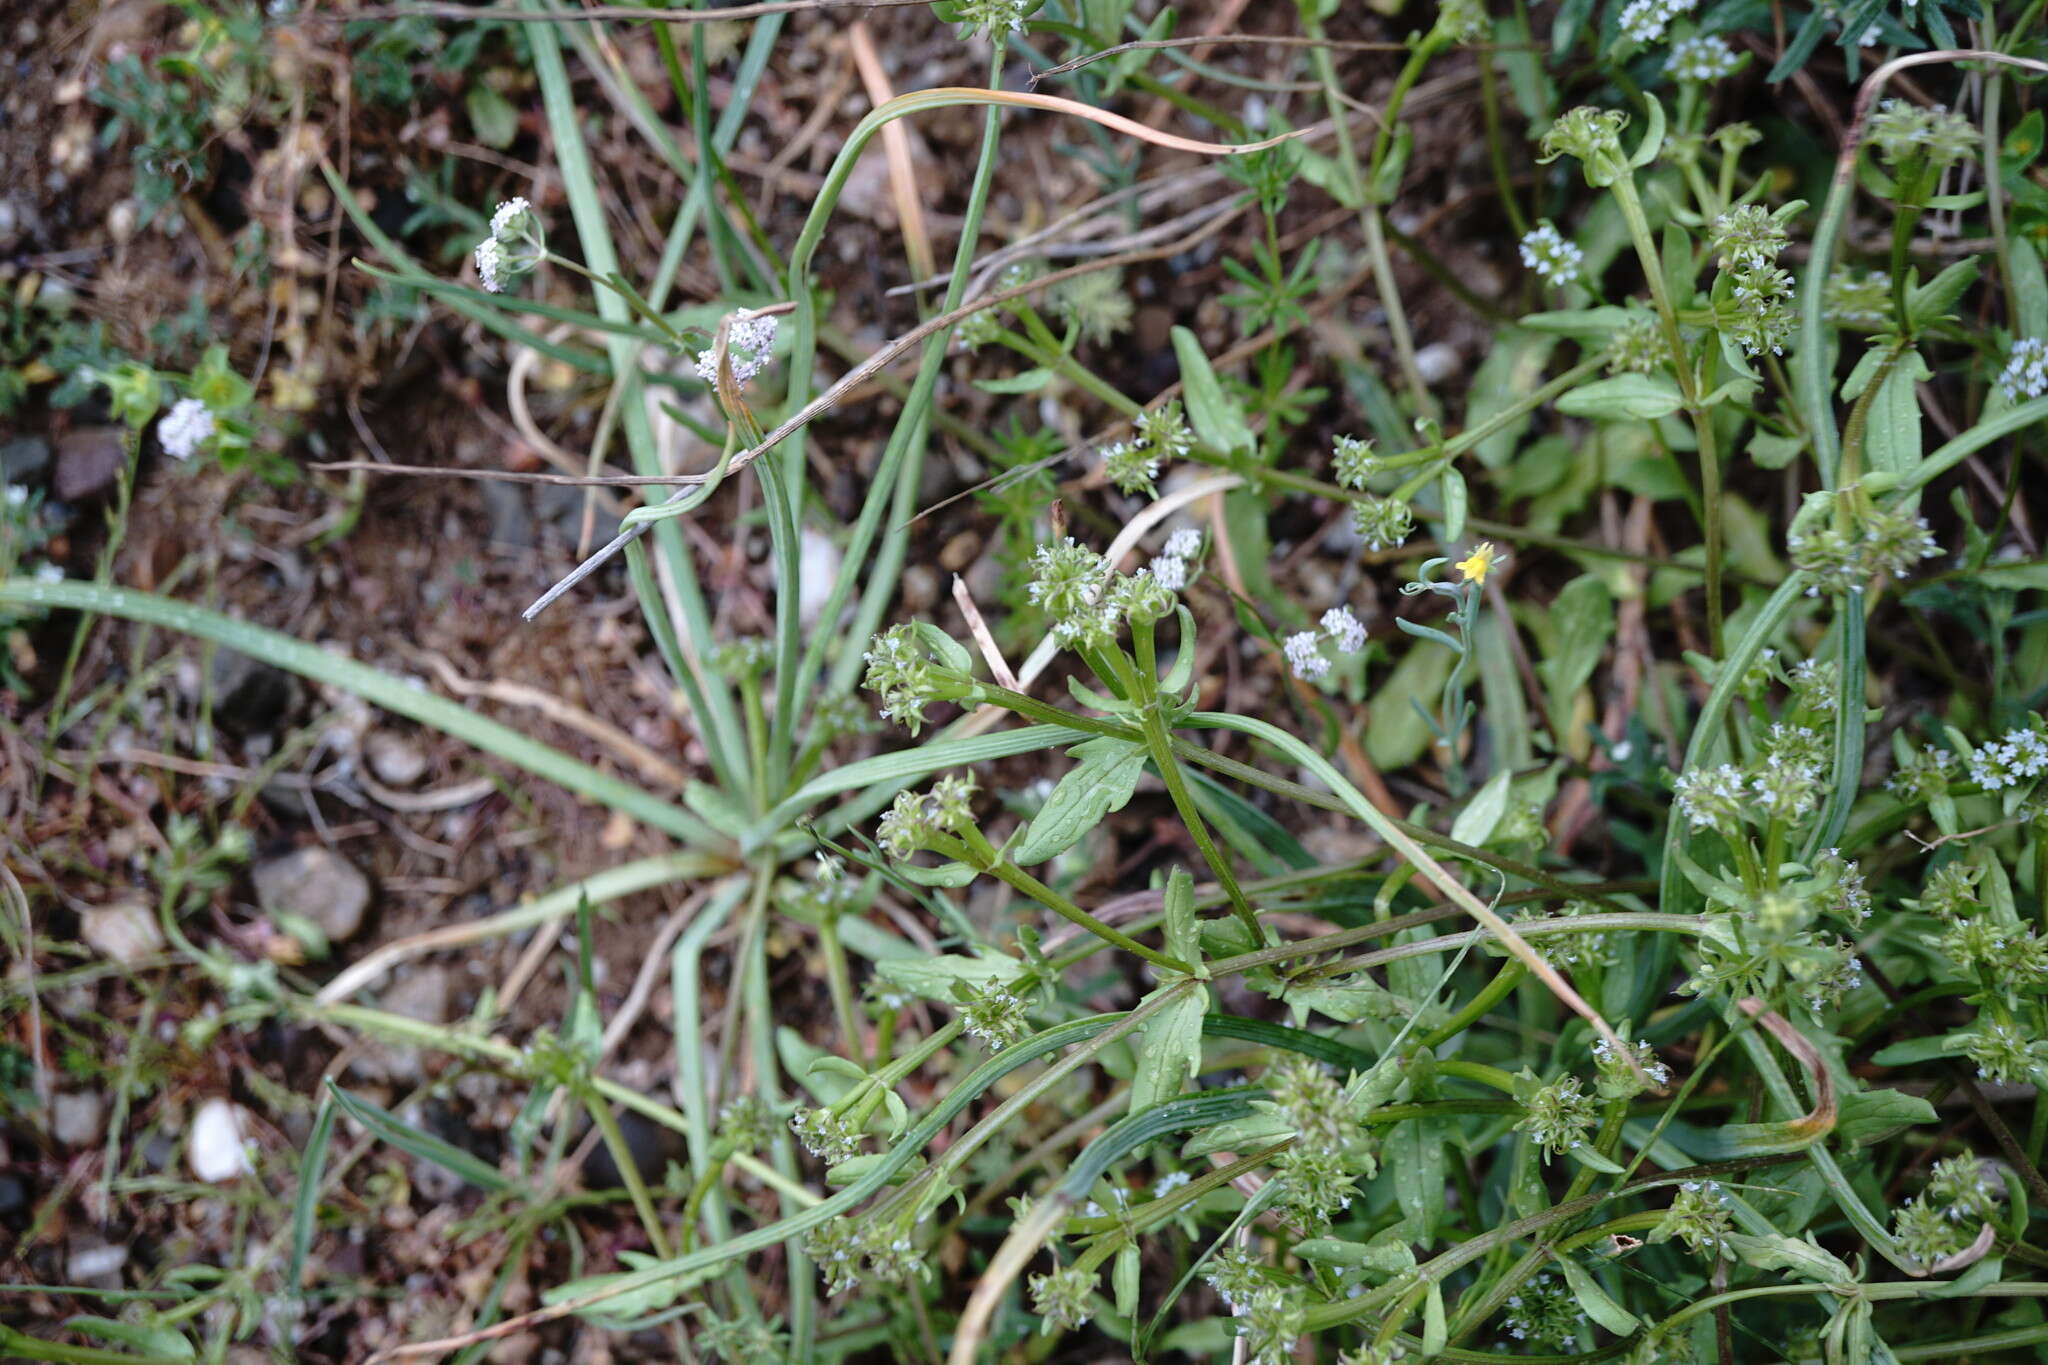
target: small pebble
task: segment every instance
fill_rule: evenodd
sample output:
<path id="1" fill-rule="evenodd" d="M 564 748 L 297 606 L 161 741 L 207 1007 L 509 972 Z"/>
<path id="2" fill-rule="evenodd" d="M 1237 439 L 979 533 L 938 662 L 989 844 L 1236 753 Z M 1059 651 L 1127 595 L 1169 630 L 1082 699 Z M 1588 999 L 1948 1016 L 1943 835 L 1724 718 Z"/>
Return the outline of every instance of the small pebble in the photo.
<path id="1" fill-rule="evenodd" d="M 203 1182 L 219 1183 L 252 1173 L 251 1144 L 245 1135 L 243 1114 L 236 1105 L 221 1097 L 204 1101 L 194 1115 L 188 1135 L 187 1156 L 193 1175 Z"/>
<path id="2" fill-rule="evenodd" d="M 378 781 L 394 787 L 406 787 L 418 782 L 427 770 L 428 760 L 423 750 L 409 738 L 393 731 L 379 730 L 370 734 L 365 742 L 365 756 Z"/>
<path id="3" fill-rule="evenodd" d="M 318 846 L 302 848 L 258 865 L 251 874 L 258 901 L 266 912 L 295 914 L 311 921 L 331 944 L 346 941 L 362 928 L 372 892 L 367 878 L 344 858 L 328 849 Z"/>
<path id="4" fill-rule="evenodd" d="M 85 911 L 81 915 L 80 938 L 102 956 L 125 966 L 132 966 L 163 951 L 166 944 L 157 916 L 149 906 L 140 901 L 126 901 Z"/>

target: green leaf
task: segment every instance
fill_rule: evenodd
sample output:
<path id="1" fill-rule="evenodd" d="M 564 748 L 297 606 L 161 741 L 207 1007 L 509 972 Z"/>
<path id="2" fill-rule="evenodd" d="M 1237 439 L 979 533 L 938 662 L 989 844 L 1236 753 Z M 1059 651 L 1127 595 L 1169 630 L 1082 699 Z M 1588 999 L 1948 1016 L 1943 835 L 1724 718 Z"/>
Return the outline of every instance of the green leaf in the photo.
<path id="1" fill-rule="evenodd" d="M 2048 336 L 2048 276 L 2045 276 L 2039 249 L 2031 238 L 2014 232 L 2008 240 L 2012 290 L 2016 301 L 2015 335 L 2037 337 Z M 2030 117 L 2038 125 L 2042 111 L 2036 110 Z"/>
<path id="2" fill-rule="evenodd" d="M 889 960 L 875 964 L 875 972 L 886 980 L 928 1000 L 952 1003 L 956 998 L 953 991 L 954 984 L 963 984 L 976 991 L 993 984 L 1011 984 L 1022 976 L 1025 967 L 1021 961 L 989 948 L 972 957 L 955 954 Z"/>
<path id="3" fill-rule="evenodd" d="M 330 1079 L 327 1091 L 343 1111 L 377 1136 L 411 1155 L 439 1166 L 467 1182 L 495 1194 L 512 1188 L 512 1184 L 498 1170 L 466 1151 L 407 1124 L 385 1109 L 350 1093 Z"/>
<path id="4" fill-rule="evenodd" d="M 1466 804 L 1453 823 L 1450 836 L 1453 840 L 1475 847 L 1483 847 L 1506 813 L 1508 797 L 1514 775 L 1512 771 L 1504 769 L 1495 773 Z"/>
<path id="5" fill-rule="evenodd" d="M 1532 330 L 1594 340 L 1604 340 L 1627 323 L 1631 310 L 1617 305 L 1599 305 L 1591 308 L 1540 312 L 1527 315 L 1517 320 L 1517 326 Z"/>
<path id="6" fill-rule="evenodd" d="M 1753 436 L 1747 448 L 1752 459 L 1761 468 L 1775 470 L 1784 468 L 1798 455 L 1805 445 L 1803 438 L 1790 435 L 1779 435 L 1759 430 Z"/>
<path id="7" fill-rule="evenodd" d="M 1462 538 L 1469 507 L 1469 496 L 1465 480 L 1454 465 L 1446 465 L 1440 479 L 1440 495 L 1444 512 L 1444 538 L 1448 541 L 1456 541 Z"/>
<path id="8" fill-rule="evenodd" d="M 465 108 L 478 142 L 491 148 L 502 150 L 511 146 L 518 133 L 518 110 L 503 96 L 486 84 L 479 82 L 471 85 L 465 97 Z"/>
<path id="9" fill-rule="evenodd" d="M 1660 376 L 1624 374 L 1590 383 L 1563 395 L 1556 402 L 1559 412 L 1604 421 L 1655 420 L 1678 412 L 1683 399 L 1674 382 Z"/>
<path id="10" fill-rule="evenodd" d="M 1011 395 L 1034 393 L 1046 387 L 1054 377 L 1054 371 L 1038 366 L 1007 377 L 973 380 L 975 387 L 992 394 Z"/>
<path id="11" fill-rule="evenodd" d="M 609 1322 L 624 1322 L 658 1312 L 672 1305 L 685 1290 L 715 1272 L 707 1267 L 692 1274 L 677 1275 L 622 1292 L 583 1311 L 590 1317 Z M 664 1265 L 660 1259 L 644 1252 L 623 1250 L 618 1253 L 620 1261 L 631 1267 L 631 1271 L 591 1275 L 572 1280 L 549 1289 L 541 1297 L 550 1306 L 580 1298 Z"/>
<path id="12" fill-rule="evenodd" d="M 1615 629 L 1615 603 L 1611 592 L 1599 575 L 1587 574 L 1570 581 L 1559 592 L 1549 613 L 1557 631 L 1545 658 L 1534 667 L 1546 690 L 1548 711 L 1554 727 L 1564 726 L 1573 712 L 1574 697 L 1591 677 Z M 1560 733 L 1552 737 L 1565 750 L 1578 753 L 1580 736 Z"/>
<path id="13" fill-rule="evenodd" d="M 291 1228 L 291 1239 L 286 1278 L 286 1291 L 296 1296 L 302 1292 L 304 1271 L 314 1234 L 319 1194 L 327 1152 L 335 1121 L 336 1104 L 332 1095 L 324 1095 L 321 1100 L 297 1174 L 298 1185 Z"/>
<path id="14" fill-rule="evenodd" d="M 159 1358 L 189 1360 L 198 1358 L 195 1349 L 187 1339 L 171 1328 L 145 1325 L 92 1316 L 81 1316 L 68 1319 L 63 1325 L 66 1330 L 131 1347 Z"/>
<path id="15" fill-rule="evenodd" d="M 1141 743 L 1110 736 L 1100 736 L 1074 746 L 1068 753 L 1081 761 L 1060 780 L 1009 856 L 1019 866 L 1043 862 L 1072 847 L 1110 812 L 1121 810 L 1129 801 L 1145 766 L 1146 750 Z"/>
<path id="16" fill-rule="evenodd" d="M 1871 1061 L 1876 1065 L 1884 1067 L 1908 1066 L 1964 1053 L 1968 1036 L 1966 1032 L 1946 1035 L 1913 1039 L 1885 1047 L 1872 1056 Z"/>
<path id="17" fill-rule="evenodd" d="M 1962 295 L 1977 279 L 1982 270 L 1981 258 L 1973 256 L 1955 262 L 1943 270 L 1931 281 L 1908 292 L 1907 311 L 1911 326 L 1916 333 L 1947 317 Z"/>
<path id="18" fill-rule="evenodd" d="M 1256 438 L 1246 421 L 1239 405 L 1227 397 L 1194 333 L 1184 327 L 1176 326 L 1171 331 L 1171 339 L 1181 367 L 1188 414 L 1192 425 L 1203 443 L 1222 453 L 1231 454 L 1252 451 Z"/>
<path id="19" fill-rule="evenodd" d="M 1606 1292 L 1592 1273 L 1570 1257 L 1561 1255 L 1555 1260 L 1574 1296 L 1587 1317 L 1617 1336 L 1626 1336 L 1637 1330 L 1640 1325 L 1639 1320 L 1613 1300 Z"/>
<path id="20" fill-rule="evenodd" d="M 329 650 L 203 608 L 133 590 L 74 580 L 51 583 L 10 580 L 0 583 L 0 606 L 62 607 L 140 621 L 210 640 L 257 660 L 359 696 L 384 709 L 425 724 L 669 834 L 715 848 L 725 843 L 715 832 L 674 803 L 614 777 L 430 691 Z"/>
<path id="21" fill-rule="evenodd" d="M 1202 959 L 1199 926 L 1195 903 L 1193 877 L 1186 868 L 1177 866 L 1170 872 L 1164 898 L 1164 923 L 1166 950 L 1169 955 L 1190 963 L 1199 963 Z"/>
<path id="22" fill-rule="evenodd" d="M 1582 1142 L 1566 1150 L 1568 1155 L 1590 1169 L 1606 1174 L 1624 1174 L 1624 1168 L 1587 1143 Z"/>
<path id="23" fill-rule="evenodd" d="M 1119 1316 L 1128 1318 L 1135 1315 L 1139 1301 L 1141 1260 L 1137 1243 L 1127 1243 L 1116 1254 L 1112 1272 L 1112 1280 L 1115 1310 Z"/>
<path id="24" fill-rule="evenodd" d="M 1869 1145 L 1913 1125 L 1933 1123 L 1937 1119 L 1936 1111 L 1924 1098 L 1893 1089 L 1874 1089 L 1845 1094 L 1840 1097 L 1837 1131 L 1840 1136 L 1860 1146 Z"/>
<path id="25" fill-rule="evenodd" d="M 1189 1079 L 1200 1070 L 1202 1025 L 1209 1003 L 1207 988 L 1199 987 L 1160 1010 L 1146 1022 L 1137 1051 L 1137 1064 L 1131 1083 L 1128 1112 L 1135 1116 L 1179 1095 Z M 1167 985 L 1159 990 L 1181 989 L 1178 985 Z"/>
<path id="26" fill-rule="evenodd" d="M 1784 1270 L 1802 1278 L 1829 1284 L 1849 1284 L 1857 1281 L 1857 1276 L 1846 1264 L 1811 1241 L 1778 1234 L 1758 1235 L 1733 1233 L 1725 1235 L 1727 1244 L 1745 1264 L 1764 1270 Z"/>

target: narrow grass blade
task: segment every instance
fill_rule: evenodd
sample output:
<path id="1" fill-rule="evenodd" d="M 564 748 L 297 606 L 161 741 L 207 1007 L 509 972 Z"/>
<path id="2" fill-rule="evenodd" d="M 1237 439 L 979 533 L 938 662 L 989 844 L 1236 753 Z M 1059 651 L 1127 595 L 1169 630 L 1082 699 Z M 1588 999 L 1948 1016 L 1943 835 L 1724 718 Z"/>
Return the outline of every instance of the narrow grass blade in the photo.
<path id="1" fill-rule="evenodd" d="M 349 691 L 387 710 L 429 726 L 681 840 L 715 849 L 729 843 L 681 808 L 442 697 L 349 658 L 210 610 L 129 589 L 69 580 L 52 583 L 15 579 L 0 582 L 0 606 L 61 608 L 116 616 L 185 633 L 223 645 L 264 663 Z"/>

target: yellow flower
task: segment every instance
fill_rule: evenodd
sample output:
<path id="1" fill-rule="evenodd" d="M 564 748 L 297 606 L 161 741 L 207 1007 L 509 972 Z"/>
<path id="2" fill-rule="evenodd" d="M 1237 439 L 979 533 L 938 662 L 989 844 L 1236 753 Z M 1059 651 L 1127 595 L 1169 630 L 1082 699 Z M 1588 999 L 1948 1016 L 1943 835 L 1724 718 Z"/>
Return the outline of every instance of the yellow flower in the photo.
<path id="1" fill-rule="evenodd" d="M 1467 558 L 1458 562 L 1455 566 L 1466 581 L 1483 586 L 1485 580 L 1495 563 L 1498 552 L 1490 542 L 1482 542 L 1474 548 Z"/>

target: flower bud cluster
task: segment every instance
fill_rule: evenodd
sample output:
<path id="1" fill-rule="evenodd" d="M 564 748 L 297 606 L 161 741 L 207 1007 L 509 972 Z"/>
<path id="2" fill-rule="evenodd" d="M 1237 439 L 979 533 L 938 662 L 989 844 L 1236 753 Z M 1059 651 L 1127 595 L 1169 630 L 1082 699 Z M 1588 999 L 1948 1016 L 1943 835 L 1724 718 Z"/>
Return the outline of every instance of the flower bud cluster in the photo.
<path id="1" fill-rule="evenodd" d="M 1877 148 L 1881 157 L 1901 175 L 1937 173 L 1976 153 L 1981 134 L 1967 117 L 1949 112 L 1942 106 L 1921 107 L 1903 99 L 1885 99 L 1869 120 L 1869 142 Z"/>
<path id="2" fill-rule="evenodd" d="M 1672 357 L 1668 341 L 1661 324 L 1653 313 L 1632 309 L 1610 338 L 1607 369 L 1610 374 L 1632 373 L 1650 374 L 1670 366 Z"/>
<path id="3" fill-rule="evenodd" d="M 1505 1302 L 1501 1322 L 1502 1329 L 1512 1341 L 1562 1351 L 1571 1350 L 1587 1324 L 1587 1320 L 1568 1284 L 1559 1276 L 1543 1270 L 1523 1283 Z"/>
<path id="4" fill-rule="evenodd" d="M 1682 1241 L 1696 1254 L 1724 1255 L 1728 1247 L 1727 1237 L 1734 1230 L 1726 1192 L 1717 1181 L 1690 1181 L 1681 1182 L 1678 1196 L 1647 1239 L 1658 1243 L 1675 1238 Z"/>
<path id="5" fill-rule="evenodd" d="M 883 719 L 899 721 L 916 736 L 924 720 L 925 707 L 938 702 L 962 700 L 972 689 L 973 683 L 935 658 L 915 627 L 902 623 L 874 636 L 863 658 L 868 666 L 863 685 L 880 696 L 883 703 L 879 712 Z"/>
<path id="6" fill-rule="evenodd" d="M 848 1215 L 835 1218 L 812 1230 L 805 1238 L 804 1251 L 825 1276 L 827 1295 L 837 1295 L 858 1287 L 867 1277 L 883 1284 L 903 1284 L 929 1272 L 924 1257 L 920 1254 L 907 1226 L 898 1221 L 862 1221 Z"/>
<path id="7" fill-rule="evenodd" d="M 1374 450 L 1373 442 L 1369 439 L 1348 435 L 1336 437 L 1333 446 L 1333 468 L 1335 481 L 1342 487 L 1354 491 L 1365 491 L 1371 478 L 1381 471 L 1381 463 Z"/>
<path id="8" fill-rule="evenodd" d="M 1414 515 L 1408 503 L 1398 498 L 1367 495 L 1352 504 L 1352 525 L 1368 553 L 1400 548 L 1414 530 Z"/>
<path id="9" fill-rule="evenodd" d="M 1718 315 L 1718 326 L 1752 357 L 1767 352 L 1780 356 L 1794 329 L 1792 276 L 1775 264 L 1788 239 L 1782 224 L 1760 206 L 1743 205 L 1723 213 L 1713 223 L 1709 235 L 1727 285 L 1727 305 Z"/>
<path id="10" fill-rule="evenodd" d="M 1899 1208 L 1894 1217 L 1896 1235 L 1910 1257 L 1919 1265 L 1929 1266 L 1970 1246 L 1983 1223 L 1993 1218 L 2002 1188 L 1992 1175 L 1992 1167 L 1974 1157 L 1958 1157 L 1937 1163 L 1923 1192 Z"/>
<path id="11" fill-rule="evenodd" d="M 1547 1084 L 1534 1087 L 1521 1099 L 1525 1114 L 1514 1126 L 1553 1157 L 1584 1145 L 1585 1138 L 1597 1121 L 1593 1098 L 1584 1092 L 1577 1077 L 1567 1074 Z"/>
<path id="12" fill-rule="evenodd" d="M 1086 1323 L 1092 1315 L 1090 1300 L 1096 1288 L 1097 1273 L 1074 1263 L 1048 1273 L 1034 1274 L 1027 1280 L 1034 1310 L 1042 1321 L 1042 1330 L 1048 1333 L 1074 1329 Z"/>
<path id="13" fill-rule="evenodd" d="M 1733 839 L 1746 819 L 1761 824 L 1773 819 L 1795 824 L 1818 808 L 1821 785 L 1821 770 L 1817 762 L 1798 761 L 1781 754 L 1767 754 L 1753 770 L 1727 764 L 1684 772 L 1674 780 L 1674 807 L 1695 830 L 1709 828 Z"/>
<path id="14" fill-rule="evenodd" d="M 1306 1325 L 1306 1307 L 1303 1294 L 1298 1290 L 1269 1285 L 1253 1291 L 1238 1318 L 1238 1334 L 1245 1339 L 1247 1358 L 1256 1365 L 1289 1365 L 1297 1341 Z"/>
<path id="15" fill-rule="evenodd" d="M 825 1107 L 799 1108 L 791 1117 L 790 1126 L 800 1143 L 810 1155 L 831 1165 L 847 1160 L 861 1153 L 862 1137 L 851 1122 Z"/>
<path id="16" fill-rule="evenodd" d="M 1032 578 L 1026 596 L 1052 618 L 1052 638 L 1065 647 L 1100 649 L 1115 643 L 1123 624 L 1147 626 L 1172 613 L 1176 600 L 1172 591 L 1146 568 L 1128 576 L 1114 573 L 1103 556 L 1067 537 L 1061 544 L 1039 547 L 1031 562 Z"/>
<path id="17" fill-rule="evenodd" d="M 1978 1079 L 2010 1083 L 2030 1082 L 2039 1085 L 2048 1081 L 2048 1042 L 2030 1038 L 2009 1021 L 1993 1018 L 1980 1021 L 1980 1027 L 1965 1037 L 1965 1054 L 1976 1064 Z"/>
<path id="18" fill-rule="evenodd" d="M 877 841 L 890 857 L 906 861 L 940 837 L 965 829 L 973 824 L 972 799 L 976 787 L 971 777 L 954 775 L 939 779 L 928 793 L 901 792 L 878 824 Z"/>
<path id="19" fill-rule="evenodd" d="M 1026 1001 L 1006 984 L 993 982 L 983 986 L 972 998 L 961 1005 L 960 1015 L 965 1031 L 987 1043 L 991 1050 L 999 1051 L 1021 1040 L 1030 1033 Z"/>
<path id="20" fill-rule="evenodd" d="M 1580 105 L 1558 118 L 1542 137 L 1540 145 L 1542 164 L 1567 155 L 1579 161 L 1588 184 L 1596 188 L 1606 188 L 1627 171 L 1627 161 L 1621 146 L 1620 133 L 1629 120 L 1625 112 Z M 1630 11 L 1638 13 L 1637 26 L 1629 35 L 1648 42 L 1661 32 L 1671 16 L 1665 13 L 1666 4 L 1683 4 L 1685 0 L 1633 0 L 1623 17 L 1626 30 Z M 1651 38 L 1638 37 L 1639 32 L 1651 32 Z M 1653 15 L 1663 15 L 1661 22 L 1652 19 Z"/>
<path id="21" fill-rule="evenodd" d="M 1275 1065 L 1265 1078 L 1273 1106 L 1296 1133 L 1294 1145 L 1276 1160 L 1283 1184 L 1281 1202 L 1288 1214 L 1302 1226 L 1319 1229 L 1349 1207 L 1357 1173 L 1374 1167 L 1362 1125 L 1349 1098 L 1326 1068 L 1308 1058 L 1291 1055 Z"/>
<path id="22" fill-rule="evenodd" d="M 1596 1091 L 1601 1099 L 1610 1101 L 1632 1099 L 1646 1090 L 1643 1077 L 1655 1088 L 1662 1089 L 1670 1084 L 1672 1074 L 1669 1067 L 1658 1059 L 1654 1048 L 1645 1040 L 1640 1040 L 1629 1051 L 1636 1065 L 1632 1067 L 1624 1056 L 1603 1038 L 1596 1038 L 1590 1049 L 1597 1069 Z"/>
<path id="23" fill-rule="evenodd" d="M 1903 801 L 1924 804 L 1931 799 L 1947 794 L 1950 778 L 1957 771 L 1957 762 L 1953 753 L 1930 744 L 1904 753 L 1886 784 L 1887 790 Z"/>
<path id="24" fill-rule="evenodd" d="M 1910 575 L 1921 561 L 1942 553 L 1927 521 L 1902 508 L 1858 504 L 1849 528 L 1831 524 L 1788 534 L 1787 549 L 1794 564 L 1813 579 L 1806 590 L 1808 596 L 1861 590 L 1880 575 L 1899 579 Z"/>
<path id="25" fill-rule="evenodd" d="M 1113 443 L 1102 451 L 1103 468 L 1107 480 L 1125 494 L 1157 497 L 1155 481 L 1165 462 L 1186 456 L 1194 446 L 1194 435 L 1186 420 L 1179 400 L 1172 400 L 1156 408 L 1142 413 L 1135 419 L 1133 439 Z"/>

